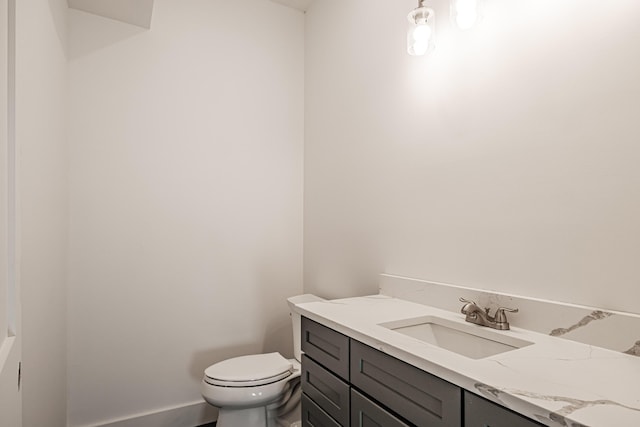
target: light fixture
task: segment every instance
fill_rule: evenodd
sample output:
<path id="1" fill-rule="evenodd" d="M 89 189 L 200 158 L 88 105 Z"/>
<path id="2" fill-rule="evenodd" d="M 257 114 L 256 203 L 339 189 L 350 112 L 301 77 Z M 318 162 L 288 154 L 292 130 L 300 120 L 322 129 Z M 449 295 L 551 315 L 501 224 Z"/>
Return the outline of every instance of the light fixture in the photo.
<path id="1" fill-rule="evenodd" d="M 460 29 L 467 30 L 474 26 L 474 24 L 478 21 L 479 17 L 480 0 L 451 0 L 451 18 Z"/>
<path id="2" fill-rule="evenodd" d="M 434 30 L 434 21 L 435 15 L 433 9 L 426 7 L 424 4 L 426 0 L 419 0 L 418 7 L 411 11 L 407 16 L 410 26 L 407 35 L 407 50 L 410 55 L 417 56 L 421 56 L 434 47 L 434 41 L 435 37 Z"/>

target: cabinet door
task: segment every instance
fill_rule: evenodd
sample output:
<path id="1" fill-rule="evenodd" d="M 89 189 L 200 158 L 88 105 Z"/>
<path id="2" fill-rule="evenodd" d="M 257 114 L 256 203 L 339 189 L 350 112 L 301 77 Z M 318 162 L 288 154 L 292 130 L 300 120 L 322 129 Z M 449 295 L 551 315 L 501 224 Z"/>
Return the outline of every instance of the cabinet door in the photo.
<path id="1" fill-rule="evenodd" d="M 315 362 L 305 354 L 302 358 L 302 386 L 303 392 L 309 396 L 318 406 L 342 425 L 348 425 L 349 417 L 349 404 L 350 400 L 349 389 L 349 385 Z"/>
<path id="2" fill-rule="evenodd" d="M 301 324 L 302 333 L 301 342 L 301 348 L 304 353 L 343 379 L 349 382 L 349 338 L 335 331 L 303 316 Z"/>
<path id="3" fill-rule="evenodd" d="M 364 396 L 354 389 L 351 389 L 351 427 L 409 427 L 408 425 L 381 407 Z"/>
<path id="4" fill-rule="evenodd" d="M 465 427 L 544 427 L 543 425 L 513 412 L 489 401 L 474 394 L 465 391 L 464 398 Z"/>
<path id="5" fill-rule="evenodd" d="M 341 427 L 340 424 L 335 421 L 318 406 L 307 396 L 303 393 L 301 398 L 302 414 L 302 427 Z"/>
<path id="6" fill-rule="evenodd" d="M 368 395 L 411 423 L 419 427 L 461 427 L 462 394 L 460 388 L 441 379 L 397 359 L 356 341 L 352 339 L 351 346 L 351 383 Z"/>

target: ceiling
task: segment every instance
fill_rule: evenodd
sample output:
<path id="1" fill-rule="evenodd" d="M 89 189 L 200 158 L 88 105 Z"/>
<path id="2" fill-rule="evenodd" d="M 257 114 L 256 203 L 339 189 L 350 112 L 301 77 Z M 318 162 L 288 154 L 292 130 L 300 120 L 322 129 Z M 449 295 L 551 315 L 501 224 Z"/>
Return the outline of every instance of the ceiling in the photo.
<path id="1" fill-rule="evenodd" d="M 67 0 L 68 6 L 72 8 L 120 21 L 145 28 L 150 28 L 153 5 L 154 0 Z"/>
<path id="2" fill-rule="evenodd" d="M 127 23 L 145 28 L 150 28 L 154 0 L 67 0 L 68 6 L 71 8 Z M 271 1 L 305 12 L 311 4 L 313 0 L 271 0 Z"/>
<path id="3" fill-rule="evenodd" d="M 286 6 L 294 8 L 300 10 L 304 12 L 306 11 L 313 0 L 271 0 L 271 1 L 282 4 Z"/>

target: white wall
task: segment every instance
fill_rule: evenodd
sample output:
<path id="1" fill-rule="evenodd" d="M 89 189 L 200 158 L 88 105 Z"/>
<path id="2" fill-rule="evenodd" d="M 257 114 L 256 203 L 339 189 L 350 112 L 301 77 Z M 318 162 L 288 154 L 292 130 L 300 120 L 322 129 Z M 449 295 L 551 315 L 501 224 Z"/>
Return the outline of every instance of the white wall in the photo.
<path id="1" fill-rule="evenodd" d="M 377 292 L 377 273 L 382 272 L 640 313 L 635 302 L 640 298 L 640 169 L 637 165 L 640 154 L 638 119 L 640 112 L 640 28 L 636 23 L 640 4 L 634 0 L 603 3 L 590 0 L 489 0 L 480 26 L 467 33 L 456 32 L 448 21 L 447 1 L 435 0 L 439 46 L 432 56 L 416 59 L 405 54 L 406 15 L 417 3 L 412 0 L 326 0 L 314 2 L 306 16 L 305 173 L 305 291 L 333 297 Z"/>
<path id="2" fill-rule="evenodd" d="M 23 427 L 43 426 L 66 427 L 66 286 L 68 190 L 67 169 L 67 117 L 66 0 L 31 0 L 16 2 L 16 132 L 18 180 L 20 281 L 22 302 L 23 350 L 22 358 L 23 388 Z"/>
<path id="3" fill-rule="evenodd" d="M 200 401 L 199 383 L 206 366 L 225 358 L 250 352 L 279 351 L 291 355 L 290 323 L 285 298 L 302 291 L 302 186 L 304 66 L 302 13 L 268 1 L 156 0 L 150 31 L 70 9 L 70 198 L 69 367 L 69 426 L 81 426 Z"/>

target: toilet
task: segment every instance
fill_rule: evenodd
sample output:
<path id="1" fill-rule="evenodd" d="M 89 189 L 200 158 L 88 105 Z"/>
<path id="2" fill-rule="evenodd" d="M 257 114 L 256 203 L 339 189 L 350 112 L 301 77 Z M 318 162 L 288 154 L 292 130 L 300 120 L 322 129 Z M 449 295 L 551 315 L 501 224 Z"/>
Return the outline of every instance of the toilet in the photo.
<path id="1" fill-rule="evenodd" d="M 321 301 L 322 299 L 313 295 L 307 294 L 287 298 L 293 326 L 294 359 L 287 359 L 278 353 L 255 354 L 236 357 L 222 361 L 208 367 L 205 371 L 201 386 L 202 396 L 208 403 L 219 408 L 217 427 L 260 427 L 299 426 L 300 422 L 290 421 L 293 414 L 299 421 L 299 413 L 295 413 L 295 409 L 299 407 L 300 397 L 301 352 L 300 347 L 300 315 L 296 310 L 296 305 L 305 302 Z"/>

